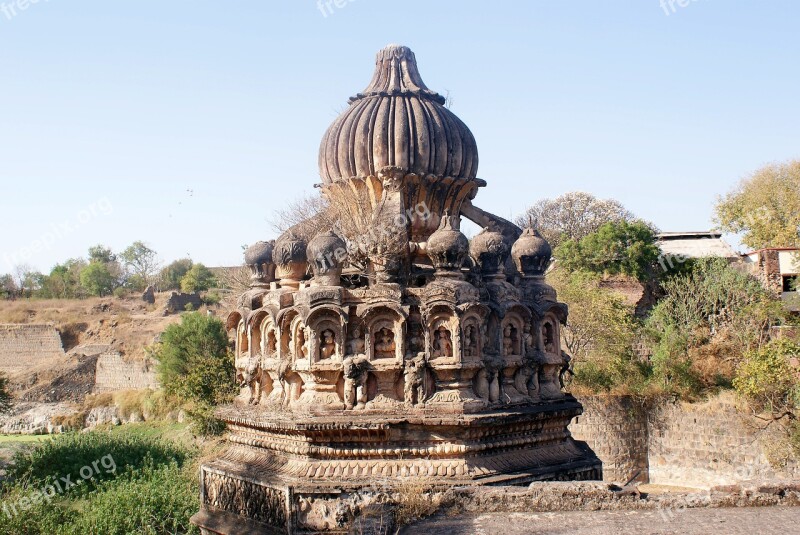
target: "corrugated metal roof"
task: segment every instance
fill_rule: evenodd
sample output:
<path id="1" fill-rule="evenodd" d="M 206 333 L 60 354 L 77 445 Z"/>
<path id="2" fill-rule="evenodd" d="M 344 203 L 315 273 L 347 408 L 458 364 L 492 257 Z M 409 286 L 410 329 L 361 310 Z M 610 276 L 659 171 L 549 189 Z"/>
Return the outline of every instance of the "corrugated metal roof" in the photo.
<path id="1" fill-rule="evenodd" d="M 690 258 L 719 257 L 728 258 L 738 258 L 739 254 L 726 242 L 722 239 L 720 233 L 711 231 L 704 232 L 672 232 L 659 234 L 657 243 L 664 254 L 676 256 L 680 255 Z"/>

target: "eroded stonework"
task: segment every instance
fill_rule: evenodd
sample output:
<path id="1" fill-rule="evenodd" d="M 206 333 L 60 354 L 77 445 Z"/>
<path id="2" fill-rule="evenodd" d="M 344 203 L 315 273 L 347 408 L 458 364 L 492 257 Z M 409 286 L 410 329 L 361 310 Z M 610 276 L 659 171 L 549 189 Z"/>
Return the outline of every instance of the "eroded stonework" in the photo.
<path id="1" fill-rule="evenodd" d="M 551 254 L 549 245 L 532 228 L 526 231 L 471 204 L 484 181 L 476 177 L 478 155 L 472 134 L 421 81 L 412 51 L 392 45 L 379 53 L 373 82 L 327 131 L 320 150 L 321 190 L 331 209 L 293 227 L 274 242 L 259 242 L 245 253 L 254 281 L 226 322 L 235 337 L 237 377 L 243 395 L 217 414 L 228 423 L 230 447 L 220 459 L 203 465 L 203 509 L 194 520 L 209 533 L 245 533 L 247 528 L 279 533 L 342 533 L 373 500 L 365 490 L 380 481 L 388 488 L 409 479 L 435 485 L 524 484 L 534 480 L 601 479 L 600 461 L 585 444 L 572 439 L 566 425 L 582 411 L 581 405 L 561 388 L 570 358 L 561 350 L 559 330 L 567 320 L 567 308 L 543 279 Z M 484 228 L 471 242 L 459 229 L 463 216 Z"/>

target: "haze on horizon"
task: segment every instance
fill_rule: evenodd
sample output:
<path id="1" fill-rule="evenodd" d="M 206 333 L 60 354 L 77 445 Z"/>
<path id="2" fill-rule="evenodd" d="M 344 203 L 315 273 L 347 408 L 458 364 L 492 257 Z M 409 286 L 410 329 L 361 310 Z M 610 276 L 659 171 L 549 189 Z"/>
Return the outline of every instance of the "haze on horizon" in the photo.
<path id="1" fill-rule="evenodd" d="M 597 2 L 444 2 L 361 0 L 319 3 L 315 0 L 166 3 L 147 0 L 132 3 L 0 0 L 0 103 L 0 225 L 0 273 L 11 272 L 15 260 L 43 271 L 100 243 L 120 251 L 137 239 L 149 244 L 165 262 L 186 256 L 209 265 L 237 265 L 244 245 L 276 236 L 269 220 L 274 211 L 313 189 L 319 180 L 316 151 L 326 128 L 371 78 L 375 53 L 390 42 L 407 45 L 415 52 L 425 84 L 450 98 L 451 108 L 474 133 L 480 152 L 479 176 L 488 182 L 475 204 L 510 219 L 538 200 L 578 189 L 618 201 L 665 231 L 710 230 L 714 200 L 763 164 L 800 157 L 800 108 L 797 104 L 800 3 L 789 0 L 766 2 L 695 0 L 682 7 L 658 0 Z M 47 245 L 23 258 L 20 253 L 51 234 Z"/>

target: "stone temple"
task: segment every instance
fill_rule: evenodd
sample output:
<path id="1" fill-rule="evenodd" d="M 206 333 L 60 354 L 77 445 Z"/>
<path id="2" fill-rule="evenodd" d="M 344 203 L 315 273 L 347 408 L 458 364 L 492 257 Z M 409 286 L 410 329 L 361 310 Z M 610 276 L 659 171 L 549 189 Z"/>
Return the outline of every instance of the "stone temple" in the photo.
<path id="1" fill-rule="evenodd" d="M 192 519 L 206 533 L 347 533 L 362 509 L 382 492 L 408 480 L 440 487 L 471 485 L 523 485 L 533 481 L 602 479 L 601 462 L 586 444 L 573 439 L 567 426 L 583 410 L 578 400 L 562 391 L 562 378 L 571 358 L 561 350 L 560 331 L 569 311 L 543 277 L 551 258 L 551 246 L 533 229 L 523 230 L 473 204 L 485 181 L 477 177 L 479 153 L 471 131 L 421 79 L 412 50 L 391 45 L 378 53 L 373 79 L 323 135 L 319 153 L 320 188 L 326 207 L 271 242 L 259 242 L 246 251 L 245 260 L 252 272 L 252 283 L 226 321 L 235 336 L 237 379 L 244 389 L 235 402 L 216 413 L 228 424 L 227 450 L 201 468 L 202 510 Z M 469 241 L 459 228 L 464 217 L 483 228 Z"/>

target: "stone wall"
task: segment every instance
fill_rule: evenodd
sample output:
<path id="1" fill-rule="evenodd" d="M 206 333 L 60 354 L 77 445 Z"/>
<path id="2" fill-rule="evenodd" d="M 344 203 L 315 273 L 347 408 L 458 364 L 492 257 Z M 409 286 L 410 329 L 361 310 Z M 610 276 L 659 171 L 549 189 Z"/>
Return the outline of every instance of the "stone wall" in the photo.
<path id="1" fill-rule="evenodd" d="M 65 354 L 59 333 L 52 325 L 34 324 L 19 325 L 3 324 L 0 327 L 0 372 L 6 373 L 10 375 L 27 370 L 40 364 L 57 359 L 65 359 Z"/>
<path id="2" fill-rule="evenodd" d="M 127 361 L 118 353 L 107 353 L 100 356 L 97 361 L 94 392 L 104 392 L 126 390 L 155 389 L 159 387 L 154 364 L 148 360 Z"/>
<path id="3" fill-rule="evenodd" d="M 625 483 L 632 479 L 655 484 L 703 488 L 754 479 L 766 479 L 780 477 L 800 477 L 800 466 L 796 461 L 786 460 L 790 456 L 776 424 L 764 430 L 765 422 L 739 412 L 732 396 L 724 395 L 702 403 L 663 403 L 647 410 L 626 397 L 581 397 L 586 412 L 569 426 L 575 438 L 586 441 L 602 460 L 605 480 Z"/>
<path id="4" fill-rule="evenodd" d="M 649 432 L 650 483 L 704 488 L 710 486 L 732 484 L 744 480 L 783 477 L 800 477 L 800 467 L 795 461 L 785 462 L 788 452 L 783 446 L 778 425 L 772 425 L 765 429 L 766 422 L 738 411 L 733 397 L 724 396 L 701 403 L 672 403 L 659 406 L 650 415 Z M 769 463 L 771 459 L 776 466 L 784 465 L 778 469 Z"/>
<path id="5" fill-rule="evenodd" d="M 605 481 L 625 483 L 632 479 L 643 483 L 648 481 L 647 439 L 648 435 L 646 410 L 629 397 L 582 397 L 580 400 L 584 407 L 584 414 L 574 419 L 570 426 L 570 430 L 575 438 L 587 442 L 603 463 L 603 475 Z"/>
<path id="6" fill-rule="evenodd" d="M 191 309 L 197 311 L 203 304 L 201 296 L 197 293 L 186 293 L 172 292 L 165 307 L 165 313 L 171 314 L 186 311 L 188 305 L 191 305 Z"/>

